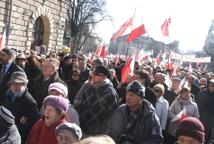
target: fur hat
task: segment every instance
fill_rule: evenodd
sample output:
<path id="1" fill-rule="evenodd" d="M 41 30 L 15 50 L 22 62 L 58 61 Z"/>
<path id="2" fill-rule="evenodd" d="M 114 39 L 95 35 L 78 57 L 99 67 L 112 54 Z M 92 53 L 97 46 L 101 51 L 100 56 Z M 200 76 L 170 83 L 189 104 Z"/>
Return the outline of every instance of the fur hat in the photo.
<path id="1" fill-rule="evenodd" d="M 77 124 L 73 123 L 65 122 L 67 123 L 63 123 L 57 126 L 55 132 L 56 132 L 56 136 L 61 130 L 65 129 L 73 133 L 75 137 L 79 140 L 82 138 L 82 133 L 81 129 Z"/>
<path id="2" fill-rule="evenodd" d="M 202 123 L 196 118 L 192 117 L 187 117 L 180 121 L 180 122 L 176 131 L 176 137 L 178 138 L 180 136 L 188 136 L 195 139 L 200 142 L 203 143 L 205 142 L 205 136 L 204 127 Z"/>
<path id="3" fill-rule="evenodd" d="M 52 91 L 50 90 L 55 90 L 62 94 L 64 96 L 62 97 L 67 97 L 68 93 L 68 89 L 64 84 L 57 82 L 53 82 L 55 83 L 50 84 L 48 88 L 48 92 Z"/>
<path id="4" fill-rule="evenodd" d="M 145 87 L 139 82 L 141 81 L 136 80 L 132 82 L 127 86 L 126 91 L 128 91 L 132 92 L 137 95 L 141 97 L 142 98 L 144 98 L 145 94 Z"/>
<path id="5" fill-rule="evenodd" d="M 27 84 L 28 82 L 28 81 L 27 77 L 25 73 L 21 71 L 16 71 L 18 72 L 13 72 L 11 76 L 10 81 L 6 84 L 10 85 L 12 83 L 22 83 Z"/>
<path id="6" fill-rule="evenodd" d="M 44 106 L 48 105 L 52 106 L 61 111 L 65 113 L 66 113 L 69 107 L 69 103 L 68 99 L 67 99 L 63 97 L 50 95 L 51 96 L 48 96 L 44 99 L 43 104 Z"/>
<path id="7" fill-rule="evenodd" d="M 110 73 L 108 69 L 104 66 L 100 65 L 96 66 L 94 71 L 92 72 L 96 75 L 101 75 L 102 76 L 103 75 L 107 77 L 110 77 Z"/>

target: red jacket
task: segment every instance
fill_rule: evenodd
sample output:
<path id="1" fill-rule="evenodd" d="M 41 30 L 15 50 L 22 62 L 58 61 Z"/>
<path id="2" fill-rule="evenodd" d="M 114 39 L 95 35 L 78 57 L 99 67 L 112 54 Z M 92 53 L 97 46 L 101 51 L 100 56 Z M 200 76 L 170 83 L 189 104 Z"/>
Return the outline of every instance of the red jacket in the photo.
<path id="1" fill-rule="evenodd" d="M 64 118 L 62 119 L 56 123 L 50 126 L 46 126 L 44 120 L 42 119 L 38 120 L 34 125 L 31 130 L 31 131 L 26 140 L 25 144 L 57 144 L 57 142 L 55 132 L 55 128 L 60 124 L 65 122 L 65 119 Z"/>

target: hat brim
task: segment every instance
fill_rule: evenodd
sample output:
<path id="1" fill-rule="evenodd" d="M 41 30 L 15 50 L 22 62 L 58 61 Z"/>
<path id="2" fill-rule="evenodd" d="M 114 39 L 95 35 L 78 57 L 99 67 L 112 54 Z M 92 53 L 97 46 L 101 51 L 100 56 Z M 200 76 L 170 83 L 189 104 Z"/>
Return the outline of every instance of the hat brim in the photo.
<path id="1" fill-rule="evenodd" d="M 24 84 L 28 84 L 28 80 L 25 81 L 18 79 L 14 80 L 12 80 L 7 83 L 9 85 L 14 84 L 12 83 Z"/>

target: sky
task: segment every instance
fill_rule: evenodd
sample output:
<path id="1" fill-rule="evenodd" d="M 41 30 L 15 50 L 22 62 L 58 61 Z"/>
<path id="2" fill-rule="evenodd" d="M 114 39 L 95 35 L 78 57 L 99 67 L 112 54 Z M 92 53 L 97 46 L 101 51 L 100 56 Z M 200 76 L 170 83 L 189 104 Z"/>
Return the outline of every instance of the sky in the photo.
<path id="1" fill-rule="evenodd" d="M 117 31 L 121 25 L 131 17 L 135 15 L 133 28 L 139 26 L 144 22 L 146 29 L 149 32 L 145 35 L 148 35 L 156 40 L 162 41 L 168 43 L 178 39 L 179 43 L 179 47 L 182 51 L 193 50 L 202 50 L 209 28 L 214 17 L 214 10 L 213 8 L 214 4 L 214 0 L 106 0 L 108 13 L 112 17 L 112 21 L 104 21 L 98 24 L 96 31 L 105 43 L 109 43 L 109 41 L 113 33 Z M 164 21 L 167 17 L 171 17 L 170 33 L 170 37 L 168 38 L 162 36 L 160 28 Z M 130 29 L 125 32 L 128 33 L 132 30 Z"/>

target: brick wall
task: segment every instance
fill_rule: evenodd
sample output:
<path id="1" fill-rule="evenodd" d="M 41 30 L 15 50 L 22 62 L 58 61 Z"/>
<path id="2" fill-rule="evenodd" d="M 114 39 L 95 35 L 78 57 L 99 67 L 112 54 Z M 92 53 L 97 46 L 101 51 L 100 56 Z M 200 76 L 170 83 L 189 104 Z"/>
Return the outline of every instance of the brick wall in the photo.
<path id="1" fill-rule="evenodd" d="M 41 16 L 45 25 L 45 30 L 46 36 L 44 44 L 48 47 L 48 51 L 60 49 L 62 45 L 64 29 L 65 20 L 66 14 L 67 4 L 66 0 L 47 0 L 43 2 L 45 0 L 12 0 L 12 7 L 11 15 L 10 20 L 10 30 L 9 39 L 8 43 L 9 47 L 17 49 L 17 50 L 28 51 L 30 50 L 31 44 L 34 40 L 33 35 L 33 27 L 36 20 L 39 16 Z M 11 0 L 1 0 L 0 3 L 0 33 L 2 33 L 4 27 L 5 29 L 8 25 L 8 5 L 10 5 L 9 1 L 11 1 Z"/>

